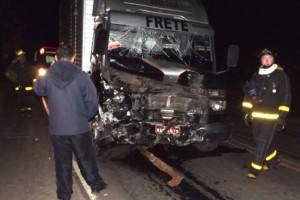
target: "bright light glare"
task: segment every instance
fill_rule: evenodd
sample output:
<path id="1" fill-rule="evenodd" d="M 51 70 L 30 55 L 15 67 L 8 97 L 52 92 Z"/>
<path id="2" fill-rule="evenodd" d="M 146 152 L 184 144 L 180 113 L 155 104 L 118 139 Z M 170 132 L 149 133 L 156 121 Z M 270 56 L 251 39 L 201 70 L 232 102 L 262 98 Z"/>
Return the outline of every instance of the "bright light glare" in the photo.
<path id="1" fill-rule="evenodd" d="M 43 48 L 40 49 L 40 53 L 42 56 L 45 52 L 45 49 Z"/>
<path id="2" fill-rule="evenodd" d="M 44 76 L 46 73 L 46 69 L 42 68 L 41 67 L 38 71 L 38 75 L 40 76 Z"/>

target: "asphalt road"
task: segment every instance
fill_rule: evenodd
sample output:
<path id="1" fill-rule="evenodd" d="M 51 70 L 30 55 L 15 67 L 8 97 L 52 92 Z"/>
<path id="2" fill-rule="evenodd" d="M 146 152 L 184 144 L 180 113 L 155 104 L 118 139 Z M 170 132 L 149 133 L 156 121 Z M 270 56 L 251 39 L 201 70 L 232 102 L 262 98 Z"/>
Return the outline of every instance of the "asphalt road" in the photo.
<path id="1" fill-rule="evenodd" d="M 208 200 L 251 200 L 258 199 L 287 200 L 295 200 L 300 199 L 300 173 L 283 163 L 270 171 L 263 172 L 257 180 L 251 180 L 246 177 L 248 165 L 252 158 L 251 149 L 251 133 L 240 122 L 238 115 L 233 115 L 228 122 L 233 124 L 234 130 L 233 142 L 229 144 L 222 144 L 216 151 L 209 153 L 201 153 L 196 146 L 191 146 L 179 148 L 165 148 L 161 146 L 151 149 L 153 153 L 184 175 L 184 179 L 178 188 L 169 188 L 166 183 L 171 178 L 159 170 L 154 166 L 132 146 L 119 146 L 109 149 L 101 149 L 97 158 L 100 174 L 108 185 L 107 189 L 103 190 L 101 199 L 110 200 Z M 33 99 L 35 104 L 33 118 L 29 119 L 22 118 L 18 115 L 14 95 L 9 84 L 3 82 L 0 86 L 0 110 L 1 114 L 0 127 L 0 178 L 0 199 L 21 200 L 51 200 L 56 199 L 54 166 L 52 148 L 48 135 L 48 127 L 47 116 L 38 98 Z M 294 151 L 295 156 L 299 151 L 294 147 L 300 140 L 291 130 L 277 138 L 285 138 L 278 141 L 280 151 L 291 163 L 297 162 L 298 158 L 287 153 Z M 88 199 L 88 195 L 74 170 L 74 194 L 72 199 L 77 200 Z"/>
<path id="2" fill-rule="evenodd" d="M 0 79 L 0 95 L 1 99 L 0 104 L 0 184 L 0 199 L 19 200 L 52 200 L 56 199 L 56 193 L 54 163 L 51 143 L 48 134 L 48 125 L 47 116 L 38 98 L 33 98 L 34 105 L 33 116 L 31 119 L 23 118 L 20 116 L 18 111 L 12 85 Z M 74 199 L 85 199 L 86 194 L 82 192 L 82 188 L 81 184 L 76 177 L 74 172 Z"/>

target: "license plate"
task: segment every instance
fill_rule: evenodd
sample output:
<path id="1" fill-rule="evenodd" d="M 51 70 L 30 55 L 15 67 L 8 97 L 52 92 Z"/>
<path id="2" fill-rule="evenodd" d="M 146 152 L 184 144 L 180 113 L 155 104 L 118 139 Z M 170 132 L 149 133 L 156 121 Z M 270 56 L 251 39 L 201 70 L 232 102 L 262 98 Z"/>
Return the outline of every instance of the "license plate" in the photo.
<path id="1" fill-rule="evenodd" d="M 178 127 L 171 127 L 166 133 L 166 134 L 170 134 L 175 135 L 180 133 L 180 128 Z M 156 125 L 155 128 L 155 132 L 158 134 L 164 133 L 162 132 L 168 127 L 166 126 L 160 125 Z"/>

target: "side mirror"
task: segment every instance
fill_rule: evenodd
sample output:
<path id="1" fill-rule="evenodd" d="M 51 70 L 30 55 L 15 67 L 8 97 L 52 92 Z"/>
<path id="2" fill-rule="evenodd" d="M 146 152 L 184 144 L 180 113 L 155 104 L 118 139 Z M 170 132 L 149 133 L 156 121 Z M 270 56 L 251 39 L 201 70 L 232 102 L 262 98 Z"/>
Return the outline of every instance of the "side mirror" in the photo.
<path id="1" fill-rule="evenodd" d="M 92 15 L 95 16 L 99 16 L 100 14 L 104 14 L 105 12 L 105 7 L 106 3 L 105 5 L 105 0 L 94 0 L 93 12 Z"/>
<path id="2" fill-rule="evenodd" d="M 109 35 L 109 31 L 98 27 L 95 31 L 94 43 L 93 52 L 94 54 L 103 55 L 106 53 L 108 47 Z"/>
<path id="3" fill-rule="evenodd" d="M 228 49 L 227 58 L 227 66 L 230 67 L 236 67 L 238 62 L 239 52 L 239 45 L 230 45 Z"/>

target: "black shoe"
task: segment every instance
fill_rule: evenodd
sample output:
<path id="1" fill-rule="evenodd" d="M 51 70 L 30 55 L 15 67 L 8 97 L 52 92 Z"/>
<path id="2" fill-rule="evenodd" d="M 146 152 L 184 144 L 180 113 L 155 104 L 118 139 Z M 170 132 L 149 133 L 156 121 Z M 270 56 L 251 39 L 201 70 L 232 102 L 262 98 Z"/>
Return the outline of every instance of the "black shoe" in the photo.
<path id="1" fill-rule="evenodd" d="M 71 200 L 71 197 L 64 197 L 62 198 L 58 198 L 58 200 Z"/>
<path id="2" fill-rule="evenodd" d="M 101 185 L 100 186 L 96 188 L 92 188 L 92 194 L 94 194 L 96 196 L 103 190 L 107 188 L 107 184 L 105 183 L 101 183 Z"/>

